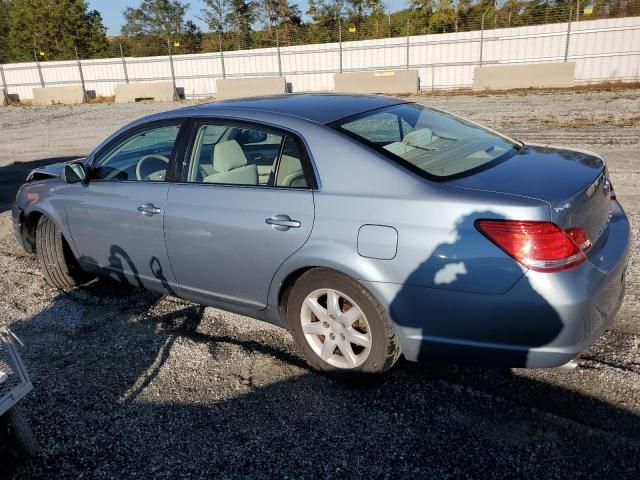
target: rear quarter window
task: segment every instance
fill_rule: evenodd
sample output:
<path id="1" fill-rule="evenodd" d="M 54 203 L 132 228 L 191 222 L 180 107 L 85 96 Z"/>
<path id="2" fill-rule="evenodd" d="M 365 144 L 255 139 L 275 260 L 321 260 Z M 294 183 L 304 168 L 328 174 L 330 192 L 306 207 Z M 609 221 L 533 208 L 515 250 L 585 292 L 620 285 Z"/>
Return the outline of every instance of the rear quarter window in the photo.
<path id="1" fill-rule="evenodd" d="M 403 104 L 363 113 L 331 124 L 331 126 L 365 144 L 374 148 L 397 161 L 430 177 L 445 178 L 463 175 L 474 170 L 511 157 L 518 151 L 519 143 L 479 125 L 447 113 L 417 104 Z"/>

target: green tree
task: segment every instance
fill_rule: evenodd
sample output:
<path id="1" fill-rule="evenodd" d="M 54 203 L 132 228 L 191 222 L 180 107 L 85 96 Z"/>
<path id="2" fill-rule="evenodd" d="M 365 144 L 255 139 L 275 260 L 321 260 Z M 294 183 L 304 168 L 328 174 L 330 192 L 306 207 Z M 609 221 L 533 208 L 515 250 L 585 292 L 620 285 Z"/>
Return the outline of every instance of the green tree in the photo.
<path id="1" fill-rule="evenodd" d="M 75 57 L 75 47 L 83 57 L 102 56 L 107 50 L 106 34 L 100 14 L 96 11 L 89 11 L 87 3 L 83 0 L 13 0 L 8 11 L 8 29 L 7 41 L 12 61 L 32 61 L 34 50 L 43 51 L 45 59 L 69 59 Z"/>
<path id="2" fill-rule="evenodd" d="M 239 49 L 251 46 L 254 42 L 253 33 L 253 26 L 256 22 L 258 18 L 258 3 L 254 0 L 204 0 L 205 6 L 202 10 L 203 18 L 211 31 L 224 34 L 222 40 L 223 48 L 237 48 Z M 210 49 L 219 47 L 217 38 L 214 40 L 207 38 L 205 44 Z"/>
<path id="3" fill-rule="evenodd" d="M 438 33 L 451 32 L 455 31 L 456 25 L 456 15 L 454 6 L 452 4 L 451 0 L 440 0 L 429 20 L 429 30 L 434 33 Z"/>
<path id="4" fill-rule="evenodd" d="M 287 0 L 262 0 L 261 4 L 262 22 L 269 28 L 278 25 L 301 25 L 302 21 L 302 14 L 298 5 L 291 3 Z"/>
<path id="5" fill-rule="evenodd" d="M 199 53 L 202 51 L 203 41 L 203 34 L 197 25 L 193 21 L 189 20 L 184 24 L 182 35 L 180 39 L 180 45 L 178 48 L 177 53 Z"/>
<path id="6" fill-rule="evenodd" d="M 257 19 L 258 15 L 256 2 L 249 0 L 228 0 L 229 10 L 227 17 L 227 21 L 230 27 L 235 34 L 235 43 L 238 49 L 251 47 L 253 41 L 252 36 L 253 26 Z"/>
<path id="7" fill-rule="evenodd" d="M 12 2 L 9 0 L 0 0 L 0 63 L 4 63 L 10 60 L 10 51 L 8 43 L 9 29 L 9 11 Z"/>
<path id="8" fill-rule="evenodd" d="M 85 57 L 101 57 L 110 56 L 109 43 L 106 35 L 106 31 L 101 14 L 95 10 L 87 12 L 86 18 L 86 22 L 82 25 L 81 34 L 76 44 L 80 54 Z"/>
<path id="9" fill-rule="evenodd" d="M 411 0 L 409 4 L 409 8 L 411 12 L 412 21 L 418 32 L 422 33 L 426 33 L 428 30 L 430 19 L 433 14 L 434 0 Z"/>
<path id="10" fill-rule="evenodd" d="M 325 22 L 329 19 L 335 20 L 335 18 L 343 15 L 344 11 L 344 0 L 309 0 L 308 3 L 307 15 L 311 17 L 315 23 L 321 23 Z"/>
<path id="11" fill-rule="evenodd" d="M 547 0 L 529 0 L 524 7 L 523 18 L 524 24 L 529 25 L 546 23 L 549 19 L 550 7 L 550 2 Z"/>
<path id="12" fill-rule="evenodd" d="M 469 19 L 471 15 L 473 6 L 473 0 L 456 0 L 455 5 L 455 14 L 456 18 L 455 25 L 455 31 L 461 31 L 469 28 Z"/>
<path id="13" fill-rule="evenodd" d="M 298 6 L 289 2 L 289 0 L 261 0 L 260 9 L 261 22 L 267 30 L 270 42 L 273 43 L 274 39 L 273 29 L 277 28 L 278 37 L 281 44 L 290 44 L 294 43 L 298 33 L 301 29 L 302 23 L 302 14 Z"/>
<path id="14" fill-rule="evenodd" d="M 204 0 L 205 8 L 201 10 L 204 20 L 207 24 L 210 30 L 214 32 L 224 32 L 227 27 L 227 18 L 230 12 L 228 0 Z"/>
<path id="15" fill-rule="evenodd" d="M 375 12 L 379 12 L 384 10 L 381 0 L 346 0 L 345 3 L 347 18 L 349 22 L 353 23 L 356 27 L 361 26 L 364 22 L 365 18 L 371 16 Z"/>
<path id="16" fill-rule="evenodd" d="M 179 39 L 185 28 L 184 16 L 190 5 L 179 0 L 143 0 L 139 8 L 127 7 L 123 13 L 125 22 L 121 30 L 123 35 L 129 36 L 150 35 L 159 37 L 169 40 Z"/>

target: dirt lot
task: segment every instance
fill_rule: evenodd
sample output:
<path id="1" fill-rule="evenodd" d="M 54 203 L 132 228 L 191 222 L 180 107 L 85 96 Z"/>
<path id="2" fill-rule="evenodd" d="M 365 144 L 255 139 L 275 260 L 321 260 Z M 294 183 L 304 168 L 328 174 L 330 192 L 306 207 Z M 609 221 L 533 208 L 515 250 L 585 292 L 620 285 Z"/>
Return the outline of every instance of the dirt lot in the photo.
<path id="1" fill-rule="evenodd" d="M 577 370 L 487 370 L 441 365 L 415 366 L 401 360 L 396 369 L 373 385 L 346 385 L 309 371 L 287 332 L 253 320 L 104 282 L 66 293 L 46 287 L 35 259 L 19 250 L 12 237 L 8 208 L 19 184 L 33 166 L 88 153 L 104 136 L 131 119 L 178 104 L 91 105 L 69 108 L 0 108 L 0 324 L 10 325 L 27 346 L 23 350 L 36 389 L 22 405 L 40 440 L 42 455 L 30 465 L 17 466 L 0 452 L 1 478 L 114 478 L 241 477 L 394 478 L 398 477 L 479 478 L 532 477 L 639 478 L 640 472 L 640 258 L 638 225 L 640 221 L 640 90 L 606 92 L 505 94 L 424 97 L 419 100 L 473 118 L 524 140 L 586 148 L 600 152 L 609 164 L 615 188 L 633 223 L 634 247 L 628 274 L 628 293 L 616 325 L 580 358 Z"/>

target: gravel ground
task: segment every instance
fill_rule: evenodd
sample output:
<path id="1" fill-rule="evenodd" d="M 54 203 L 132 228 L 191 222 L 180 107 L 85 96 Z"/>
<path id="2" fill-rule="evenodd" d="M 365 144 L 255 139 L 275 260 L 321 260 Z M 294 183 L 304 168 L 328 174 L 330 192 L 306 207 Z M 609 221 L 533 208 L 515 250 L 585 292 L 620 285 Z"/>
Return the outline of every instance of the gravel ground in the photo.
<path id="1" fill-rule="evenodd" d="M 250 319 L 132 289 L 105 280 L 65 294 L 48 287 L 41 278 L 36 260 L 20 251 L 12 237 L 8 207 L 19 184 L 32 166 L 86 153 L 107 134 L 128 121 L 178 104 L 88 105 L 71 108 L 0 108 L 0 324 L 9 325 L 26 344 L 23 355 L 33 376 L 35 391 L 21 404 L 41 444 L 41 456 L 28 465 L 14 465 L 6 451 L 0 454 L 1 478 L 153 478 L 242 477 L 393 478 L 397 477 L 480 478 L 539 477 L 640 478 L 640 253 L 638 248 L 640 211 L 640 89 L 615 92 L 543 93 L 421 97 L 421 101 L 473 118 L 525 140 L 587 148 L 601 153 L 609 164 L 616 190 L 633 223 L 634 246 L 628 274 L 628 293 L 615 326 L 579 359 L 575 370 L 477 369 L 443 365 L 418 366 L 402 361 L 387 375 L 370 385 L 347 385 L 309 371 L 287 332 Z"/>

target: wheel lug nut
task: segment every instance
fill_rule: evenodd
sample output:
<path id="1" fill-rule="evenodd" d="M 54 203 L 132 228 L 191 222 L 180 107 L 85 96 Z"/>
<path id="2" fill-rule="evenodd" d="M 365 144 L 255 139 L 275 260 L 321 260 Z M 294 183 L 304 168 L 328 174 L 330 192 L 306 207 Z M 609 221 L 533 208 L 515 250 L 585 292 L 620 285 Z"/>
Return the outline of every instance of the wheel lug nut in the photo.
<path id="1" fill-rule="evenodd" d="M 330 337 L 331 340 L 334 340 L 335 339 L 335 335 L 334 333 L 330 333 L 329 337 Z"/>
<path id="2" fill-rule="evenodd" d="M 330 326 L 329 322 L 325 322 L 327 321 L 323 322 L 323 327 L 325 328 L 329 328 Z"/>

